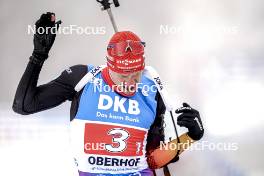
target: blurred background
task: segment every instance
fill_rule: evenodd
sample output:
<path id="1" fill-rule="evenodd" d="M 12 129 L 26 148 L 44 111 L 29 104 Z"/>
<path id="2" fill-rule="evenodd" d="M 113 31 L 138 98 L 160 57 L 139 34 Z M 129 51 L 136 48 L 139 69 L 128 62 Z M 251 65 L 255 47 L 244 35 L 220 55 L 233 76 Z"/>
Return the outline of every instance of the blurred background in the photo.
<path id="1" fill-rule="evenodd" d="M 260 0 L 187 0 L 166 0 L 162 1 L 144 0 L 120 0 L 121 7 L 112 10 L 120 30 L 131 30 L 138 34 L 147 45 L 146 50 L 147 65 L 154 66 L 165 81 L 176 108 L 180 107 L 182 102 L 187 102 L 192 106 L 200 111 L 206 131 L 203 139 L 212 147 L 206 147 L 202 150 L 187 151 L 181 155 L 179 162 L 169 166 L 173 176 L 264 176 L 264 161 L 263 156 L 264 140 L 263 136 L 264 118 L 263 102 L 264 98 L 264 62 L 263 58 L 264 50 L 264 2 Z M 76 64 L 90 64 L 99 65 L 105 63 L 106 45 L 113 32 L 111 24 L 106 12 L 101 12 L 99 6 L 94 0 L 58 1 L 27 0 L 23 1 L 7 0 L 0 0 L 0 41 L 0 79 L 1 83 L 0 102 L 0 176 L 34 175 L 43 176 L 53 176 L 57 175 L 70 176 L 76 175 L 69 146 L 69 101 L 53 109 L 43 112 L 28 116 L 22 116 L 14 113 L 11 108 L 14 95 L 19 81 L 24 71 L 33 48 L 32 40 L 34 35 L 28 33 L 28 25 L 33 25 L 42 13 L 49 11 L 55 12 L 58 19 L 63 21 L 62 26 L 75 25 L 92 29 L 92 34 L 79 35 L 75 33 L 69 35 L 59 34 L 40 75 L 39 84 L 45 83 L 57 77 L 64 69 Z M 102 26 L 105 32 L 97 32 Z M 213 146 L 226 146 L 218 149 Z"/>

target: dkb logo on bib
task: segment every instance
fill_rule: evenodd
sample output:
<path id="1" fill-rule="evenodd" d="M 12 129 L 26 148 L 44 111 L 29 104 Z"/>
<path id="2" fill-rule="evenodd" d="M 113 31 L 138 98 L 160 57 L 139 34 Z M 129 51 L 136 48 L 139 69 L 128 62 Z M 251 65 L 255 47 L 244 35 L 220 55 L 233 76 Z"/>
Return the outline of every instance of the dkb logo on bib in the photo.
<path id="1" fill-rule="evenodd" d="M 113 111 L 118 112 L 119 112 L 119 110 L 123 113 L 127 113 L 129 114 L 136 115 L 140 114 L 139 103 L 135 100 L 128 99 L 124 97 L 120 98 L 119 96 L 115 96 L 114 100 L 109 96 L 108 95 L 100 94 L 98 105 L 98 109 L 103 110 L 108 110 L 112 108 L 113 108 Z M 128 109 L 125 108 L 124 104 L 127 100 L 128 102 Z"/>

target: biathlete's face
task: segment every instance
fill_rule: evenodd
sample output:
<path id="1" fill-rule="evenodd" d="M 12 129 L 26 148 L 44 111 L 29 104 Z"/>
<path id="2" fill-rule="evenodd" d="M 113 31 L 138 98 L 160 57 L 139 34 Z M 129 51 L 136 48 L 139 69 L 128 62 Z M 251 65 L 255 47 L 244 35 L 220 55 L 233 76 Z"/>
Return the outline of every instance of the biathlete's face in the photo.
<path id="1" fill-rule="evenodd" d="M 110 75 L 112 80 L 115 84 L 120 86 L 123 87 L 124 93 L 132 93 L 136 91 L 137 82 L 138 84 L 141 81 L 142 71 L 138 71 L 133 73 L 129 73 L 123 74 L 115 72 L 111 70 L 108 71 L 110 71 Z"/>

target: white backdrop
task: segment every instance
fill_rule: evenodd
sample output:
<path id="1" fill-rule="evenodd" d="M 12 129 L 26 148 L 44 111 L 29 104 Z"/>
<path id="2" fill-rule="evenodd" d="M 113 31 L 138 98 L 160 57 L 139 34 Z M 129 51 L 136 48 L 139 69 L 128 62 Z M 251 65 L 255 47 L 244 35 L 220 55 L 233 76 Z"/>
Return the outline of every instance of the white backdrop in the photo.
<path id="1" fill-rule="evenodd" d="M 118 26 L 122 30 L 131 30 L 138 34 L 147 44 L 146 50 L 147 64 L 156 68 L 165 81 L 177 108 L 184 100 L 200 111 L 206 131 L 203 140 L 215 144 L 224 143 L 237 145 L 237 150 L 226 151 L 205 149 L 185 152 L 178 163 L 170 165 L 171 172 L 178 176 L 187 176 L 191 175 L 206 176 L 218 175 L 259 176 L 264 174 L 262 152 L 264 145 L 263 137 L 264 115 L 263 103 L 264 97 L 264 63 L 263 59 L 264 43 L 264 10 L 263 1 L 259 0 L 204 0 L 198 1 L 168 0 L 162 1 L 140 0 L 120 0 L 121 7 L 113 10 Z M 26 117 L 13 113 L 11 107 L 17 84 L 26 66 L 28 59 L 32 52 L 32 35 L 27 34 L 28 25 L 33 25 L 42 12 L 53 11 L 63 22 L 62 27 L 73 25 L 92 28 L 103 27 L 106 34 L 76 35 L 58 35 L 40 76 L 39 84 L 43 84 L 57 77 L 65 68 L 77 64 L 86 64 L 90 63 L 97 65 L 105 63 L 106 45 L 113 32 L 106 12 L 101 12 L 95 0 L 83 1 L 50 1 L 28 0 L 24 1 L 6 0 L 0 0 L 1 41 L 0 74 L 1 87 L 0 98 L 0 175 L 8 176 L 23 175 L 48 175 L 52 176 L 58 175 L 71 176 L 75 174 L 68 144 L 69 102 L 51 110 Z"/>

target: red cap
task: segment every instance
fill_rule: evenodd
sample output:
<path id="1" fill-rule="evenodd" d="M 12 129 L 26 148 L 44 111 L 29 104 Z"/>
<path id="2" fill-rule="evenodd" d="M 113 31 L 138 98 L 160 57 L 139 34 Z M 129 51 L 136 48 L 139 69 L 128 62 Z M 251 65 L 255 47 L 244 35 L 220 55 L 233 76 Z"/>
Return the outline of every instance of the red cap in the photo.
<path id="1" fill-rule="evenodd" d="M 107 49 L 108 56 L 107 57 L 107 64 L 109 68 L 110 69 L 115 72 L 120 73 L 131 73 L 143 70 L 145 66 L 144 47 L 144 42 L 142 42 L 138 36 L 132 32 L 128 31 L 121 31 L 123 32 L 118 32 L 113 35 L 109 42 Z"/>

